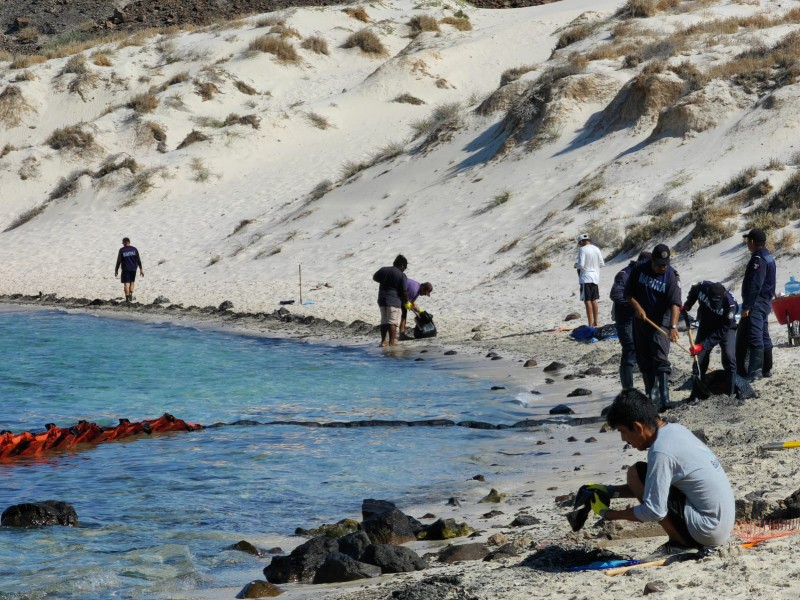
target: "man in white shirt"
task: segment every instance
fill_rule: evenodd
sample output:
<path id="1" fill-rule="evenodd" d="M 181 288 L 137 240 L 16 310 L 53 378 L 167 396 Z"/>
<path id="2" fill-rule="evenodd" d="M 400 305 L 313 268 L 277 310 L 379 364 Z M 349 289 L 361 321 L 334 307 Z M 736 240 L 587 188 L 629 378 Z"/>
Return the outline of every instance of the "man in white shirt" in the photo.
<path id="1" fill-rule="evenodd" d="M 599 269 L 604 266 L 603 256 L 599 248 L 592 244 L 588 234 L 584 233 L 577 237 L 579 248 L 578 256 L 575 266 L 579 275 L 580 296 L 585 306 L 589 327 L 599 327 L 598 314 L 599 284 Z"/>

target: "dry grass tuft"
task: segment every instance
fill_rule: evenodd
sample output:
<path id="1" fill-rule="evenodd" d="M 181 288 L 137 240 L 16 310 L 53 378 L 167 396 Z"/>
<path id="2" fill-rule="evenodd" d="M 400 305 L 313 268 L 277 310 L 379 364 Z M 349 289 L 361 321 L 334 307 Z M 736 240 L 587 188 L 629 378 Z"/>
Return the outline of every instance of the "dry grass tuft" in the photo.
<path id="1" fill-rule="evenodd" d="M 363 29 L 350 35 L 344 43 L 342 47 L 347 49 L 357 47 L 361 49 L 364 53 L 380 56 L 386 55 L 387 51 L 376 34 L 368 29 Z"/>
<path id="2" fill-rule="evenodd" d="M 491 200 L 483 206 L 473 211 L 473 216 L 479 216 L 487 213 L 502 205 L 506 204 L 512 198 L 512 192 L 509 190 L 505 190 L 498 194 Z"/>
<path id="3" fill-rule="evenodd" d="M 525 74 L 537 69 L 538 65 L 524 65 L 517 67 L 508 69 L 501 74 L 500 83 L 500 87 L 501 87 L 517 80 Z"/>
<path id="4" fill-rule="evenodd" d="M 301 44 L 301 48 L 320 54 L 329 55 L 329 50 L 328 45 L 325 39 L 319 36 L 308 36 Z"/>
<path id="5" fill-rule="evenodd" d="M 40 214 L 45 211 L 46 205 L 42 204 L 22 213 L 14 219 L 8 227 L 3 231 L 7 232 L 19 227 L 30 221 Z"/>
<path id="6" fill-rule="evenodd" d="M 110 67 L 114 65 L 111 58 L 108 54 L 98 51 L 96 51 L 91 55 L 92 63 L 97 66 L 104 67 Z"/>
<path id="7" fill-rule="evenodd" d="M 150 113 L 156 110 L 159 105 L 159 98 L 152 93 L 148 92 L 146 93 L 139 94 L 133 97 L 127 102 L 126 106 L 138 114 Z"/>
<path id="8" fill-rule="evenodd" d="M 155 86 L 150 89 L 151 93 L 158 93 L 166 91 L 170 87 L 186 82 L 190 79 L 190 75 L 189 71 L 183 71 L 173 75 L 159 86 Z"/>
<path id="9" fill-rule="evenodd" d="M 100 179 L 112 173 L 122 170 L 128 170 L 132 176 L 139 171 L 141 167 L 131 156 L 121 153 L 107 157 L 96 172 L 92 173 L 93 179 Z"/>
<path id="10" fill-rule="evenodd" d="M 251 42 L 248 47 L 250 51 L 254 51 L 273 54 L 279 62 L 287 64 L 292 64 L 300 61 L 300 57 L 292 44 L 283 38 L 271 36 L 268 34 L 255 39 Z"/>
<path id="11" fill-rule="evenodd" d="M 318 200 L 334 189 L 334 183 L 329 179 L 325 179 L 316 185 L 307 196 L 307 201 L 310 202 Z"/>
<path id="12" fill-rule="evenodd" d="M 190 145 L 195 143 L 209 140 L 210 138 L 206 135 L 201 132 L 194 130 L 192 130 L 177 147 L 178 150 L 182 149 Z"/>
<path id="13" fill-rule="evenodd" d="M 83 75 L 89 72 L 90 70 L 86 57 L 82 54 L 76 54 L 69 59 L 65 64 L 60 73 L 60 75 L 69 74 Z"/>
<path id="14" fill-rule="evenodd" d="M 738 173 L 728 182 L 721 187 L 719 192 L 721 196 L 725 196 L 739 192 L 749 187 L 757 174 L 757 169 L 753 167 L 742 170 Z"/>
<path id="15" fill-rule="evenodd" d="M 254 114 L 240 116 L 234 113 L 230 113 L 223 122 L 221 126 L 225 127 L 238 124 L 239 125 L 250 126 L 254 129 L 259 129 L 260 127 L 261 118 Z"/>
<path id="16" fill-rule="evenodd" d="M 94 136 L 91 132 L 83 131 L 80 124 L 55 129 L 46 140 L 45 143 L 55 150 L 69 150 L 86 151 L 95 148 L 95 141 Z"/>
<path id="17" fill-rule="evenodd" d="M 305 115 L 306 119 L 315 127 L 319 129 L 325 130 L 330 128 L 331 124 L 327 118 L 320 114 L 315 112 L 306 112 Z"/>
<path id="18" fill-rule="evenodd" d="M 560 35 L 555 48 L 557 50 L 565 48 L 572 44 L 587 38 L 594 32 L 598 24 L 583 23 L 578 25 L 573 26 L 563 31 Z"/>
<path id="19" fill-rule="evenodd" d="M 8 85 L 0 95 L 0 121 L 8 128 L 18 127 L 23 122 L 24 118 L 27 114 L 35 113 L 34 109 L 27 101 L 23 95 L 19 87 L 12 85 Z"/>
<path id="20" fill-rule="evenodd" d="M 286 38 L 293 37 L 298 39 L 302 39 L 301 33 L 294 28 L 289 27 L 284 25 L 276 25 L 271 28 L 268 33 L 269 34 L 277 35 L 281 38 Z"/>
<path id="21" fill-rule="evenodd" d="M 127 207 L 132 205 L 141 197 L 156 186 L 154 181 L 158 176 L 163 180 L 169 177 L 168 170 L 164 167 L 152 167 L 138 172 L 122 189 L 130 194 L 123 206 Z"/>
<path id="22" fill-rule="evenodd" d="M 13 70 L 30 68 L 31 66 L 44 63 L 47 59 L 41 55 L 16 55 L 10 63 L 9 65 L 9 69 Z"/>
<path id="23" fill-rule="evenodd" d="M 12 144 L 8 143 L 6 143 L 0 150 L 0 159 L 5 157 L 6 156 L 11 152 L 15 150 L 15 148 Z"/>
<path id="24" fill-rule="evenodd" d="M 522 266 L 523 270 L 523 276 L 528 277 L 545 271 L 550 268 L 551 264 L 548 257 L 553 255 L 553 248 L 552 244 L 546 243 L 531 248 L 526 254 L 525 261 Z"/>
<path id="25" fill-rule="evenodd" d="M 267 27 L 280 26 L 285 25 L 286 22 L 284 18 L 276 15 L 269 15 L 259 19 L 256 23 L 256 27 L 262 28 L 263 27 Z"/>
<path id="26" fill-rule="evenodd" d="M 247 95 L 255 95 L 258 93 L 256 89 L 244 82 L 240 80 L 235 80 L 234 83 L 235 87 L 241 92 Z"/>
<path id="27" fill-rule="evenodd" d="M 790 209 L 796 210 L 800 209 L 800 171 L 795 171 L 774 195 L 769 199 L 768 208 L 769 211 L 778 211 Z"/>
<path id="28" fill-rule="evenodd" d="M 439 32 L 440 30 L 439 24 L 433 16 L 425 14 L 423 15 L 416 15 L 409 20 L 408 25 L 411 29 L 411 35 L 415 37 L 423 32 Z"/>
<path id="29" fill-rule="evenodd" d="M 463 18 L 452 16 L 448 16 L 440 19 L 440 24 L 446 24 L 450 25 L 454 27 L 460 31 L 472 31 L 472 26 L 470 20 L 467 18 Z"/>
<path id="30" fill-rule="evenodd" d="M 24 70 L 15 75 L 12 82 L 18 82 L 33 81 L 37 79 L 36 75 L 32 71 Z"/>
<path id="31" fill-rule="evenodd" d="M 361 6 L 357 7 L 348 7 L 341 10 L 349 16 L 362 22 L 367 23 L 371 21 L 371 20 L 365 9 Z"/>
<path id="32" fill-rule="evenodd" d="M 220 93 L 220 89 L 213 83 L 208 81 L 201 81 L 195 80 L 194 84 L 195 86 L 195 93 L 201 97 L 203 101 L 207 101 L 213 99 L 216 94 Z"/>
<path id="33" fill-rule="evenodd" d="M 138 124 L 136 128 L 136 144 L 146 145 L 154 142 L 158 143 L 162 143 L 166 142 L 167 136 L 165 129 L 161 124 L 153 121 L 146 121 Z"/>
<path id="34" fill-rule="evenodd" d="M 16 37 L 17 42 L 24 44 L 33 44 L 38 40 L 39 36 L 39 32 L 37 28 L 32 26 L 28 26 L 21 29 L 17 32 Z"/>
<path id="35" fill-rule="evenodd" d="M 735 232 L 736 228 L 735 223 L 731 223 L 731 219 L 739 215 L 739 208 L 729 203 L 718 205 L 713 204 L 711 200 L 703 195 L 696 195 L 693 200 L 688 220 L 696 222 L 692 232 L 690 245 L 693 250 L 698 250 L 709 246 L 731 237 Z"/>
<path id="36" fill-rule="evenodd" d="M 73 171 L 68 177 L 61 177 L 55 187 L 50 193 L 48 197 L 50 201 L 74 195 L 80 190 L 80 178 L 86 175 L 91 175 L 91 172 L 85 169 Z"/>
<path id="37" fill-rule="evenodd" d="M 413 139 L 422 138 L 421 146 L 426 147 L 438 142 L 446 141 L 452 138 L 453 134 L 460 129 L 463 123 L 462 107 L 459 102 L 437 105 L 428 118 L 410 123 Z"/>
<path id="38" fill-rule="evenodd" d="M 193 157 L 190 166 L 194 174 L 193 177 L 194 181 L 201 182 L 205 182 L 209 180 L 212 174 L 208 168 L 205 165 L 201 159 L 197 157 Z"/>
<path id="39" fill-rule="evenodd" d="M 392 102 L 405 103 L 415 105 L 422 105 L 426 104 L 424 101 L 408 93 L 404 93 L 394 98 Z"/>

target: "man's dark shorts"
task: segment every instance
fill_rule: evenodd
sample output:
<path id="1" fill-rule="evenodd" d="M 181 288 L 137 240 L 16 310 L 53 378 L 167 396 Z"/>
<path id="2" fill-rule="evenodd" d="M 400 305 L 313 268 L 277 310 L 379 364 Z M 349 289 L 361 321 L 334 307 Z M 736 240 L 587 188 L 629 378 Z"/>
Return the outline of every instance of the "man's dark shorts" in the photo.
<path id="1" fill-rule="evenodd" d="M 127 271 L 123 270 L 121 276 L 121 283 L 125 284 L 126 283 L 134 283 L 136 278 L 136 271 Z"/>
<path id="2" fill-rule="evenodd" d="M 670 486 L 668 497 L 668 508 L 667 515 L 683 538 L 694 543 L 695 547 L 702 549 L 703 545 L 695 541 L 689 532 L 685 519 L 684 512 L 686 501 L 686 497 L 683 492 L 673 486 Z M 638 475 L 642 482 L 645 482 L 647 471 L 647 463 L 643 461 L 639 461 L 635 465 Z"/>
<path id="3" fill-rule="evenodd" d="M 580 285 L 580 291 L 581 301 L 595 301 L 599 300 L 599 288 L 598 284 L 592 283 L 584 283 Z"/>

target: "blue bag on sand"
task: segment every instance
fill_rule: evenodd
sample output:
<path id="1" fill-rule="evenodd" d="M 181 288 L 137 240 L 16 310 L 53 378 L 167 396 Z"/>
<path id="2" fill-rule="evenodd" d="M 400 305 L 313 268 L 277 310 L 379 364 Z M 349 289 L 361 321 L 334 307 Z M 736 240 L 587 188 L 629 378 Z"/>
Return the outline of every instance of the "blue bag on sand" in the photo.
<path id="1" fill-rule="evenodd" d="M 588 340 L 592 338 L 596 337 L 597 330 L 594 328 L 587 325 L 582 325 L 572 330 L 569 336 L 576 340 Z"/>

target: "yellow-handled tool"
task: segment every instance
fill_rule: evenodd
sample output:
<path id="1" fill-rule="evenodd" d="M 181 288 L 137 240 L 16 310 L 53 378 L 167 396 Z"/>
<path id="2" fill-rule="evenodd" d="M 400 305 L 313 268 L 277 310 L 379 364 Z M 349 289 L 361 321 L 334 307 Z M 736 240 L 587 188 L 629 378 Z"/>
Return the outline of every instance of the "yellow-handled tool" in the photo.
<path id="1" fill-rule="evenodd" d="M 796 441 L 779 442 L 767 444 L 760 446 L 760 449 L 765 450 L 779 450 L 793 448 L 800 448 L 800 440 Z"/>

